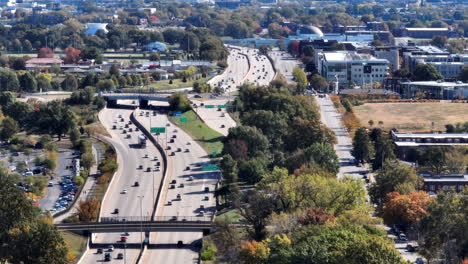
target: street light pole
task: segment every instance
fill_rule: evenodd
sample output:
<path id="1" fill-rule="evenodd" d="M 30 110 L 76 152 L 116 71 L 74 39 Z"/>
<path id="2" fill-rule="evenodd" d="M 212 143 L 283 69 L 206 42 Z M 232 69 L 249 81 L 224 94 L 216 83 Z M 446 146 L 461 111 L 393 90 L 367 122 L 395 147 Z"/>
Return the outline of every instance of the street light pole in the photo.
<path id="1" fill-rule="evenodd" d="M 144 197 L 145 196 L 137 196 L 140 200 L 140 218 L 141 216 L 140 221 L 140 236 L 141 246 L 141 250 L 143 250 L 143 232 L 142 228 L 143 224 L 141 223 L 143 223 L 142 212 L 142 201 Z"/>

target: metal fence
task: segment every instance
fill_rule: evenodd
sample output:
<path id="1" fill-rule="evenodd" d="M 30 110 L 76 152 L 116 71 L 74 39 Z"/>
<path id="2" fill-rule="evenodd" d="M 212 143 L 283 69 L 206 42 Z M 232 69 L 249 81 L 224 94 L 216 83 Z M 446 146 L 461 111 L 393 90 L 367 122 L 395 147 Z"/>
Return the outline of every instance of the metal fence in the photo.
<path id="1" fill-rule="evenodd" d="M 212 216 L 155 216 L 153 220 L 151 216 L 142 216 L 144 217 L 136 216 L 116 216 L 114 217 L 101 217 L 100 223 L 133 222 L 151 222 L 155 223 L 160 222 L 204 222 L 208 223 L 212 221 Z"/>

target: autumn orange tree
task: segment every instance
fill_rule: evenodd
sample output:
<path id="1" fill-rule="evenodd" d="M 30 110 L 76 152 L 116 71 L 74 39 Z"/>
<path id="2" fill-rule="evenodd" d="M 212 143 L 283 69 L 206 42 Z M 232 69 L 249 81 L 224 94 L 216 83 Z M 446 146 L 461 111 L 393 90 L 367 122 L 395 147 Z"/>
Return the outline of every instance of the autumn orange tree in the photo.
<path id="1" fill-rule="evenodd" d="M 241 243 L 240 250 L 240 257 L 243 261 L 244 263 L 249 264 L 258 264 L 265 263 L 265 262 L 268 257 L 270 253 L 270 249 L 267 245 L 266 243 L 253 240 L 254 241 L 245 241 Z"/>
<path id="2" fill-rule="evenodd" d="M 79 61 L 81 52 L 79 49 L 71 48 L 67 48 L 63 51 L 65 52 L 64 63 L 67 64 L 75 64 Z"/>
<path id="3" fill-rule="evenodd" d="M 94 221 L 98 218 L 100 206 L 100 201 L 93 199 L 92 200 L 80 201 L 77 209 L 78 213 L 79 220 L 85 222 L 90 222 Z"/>
<path id="4" fill-rule="evenodd" d="M 382 210 L 382 216 L 386 222 L 400 224 L 409 225 L 417 223 L 424 217 L 428 214 L 427 209 L 430 203 L 433 199 L 424 191 L 418 191 L 407 194 L 401 194 L 397 192 L 394 192 L 387 194 L 387 202 L 383 205 Z"/>
<path id="5" fill-rule="evenodd" d="M 54 53 L 53 53 L 52 49 L 48 48 L 40 48 L 38 52 L 38 53 L 37 57 L 40 58 L 52 58 L 54 57 Z"/>

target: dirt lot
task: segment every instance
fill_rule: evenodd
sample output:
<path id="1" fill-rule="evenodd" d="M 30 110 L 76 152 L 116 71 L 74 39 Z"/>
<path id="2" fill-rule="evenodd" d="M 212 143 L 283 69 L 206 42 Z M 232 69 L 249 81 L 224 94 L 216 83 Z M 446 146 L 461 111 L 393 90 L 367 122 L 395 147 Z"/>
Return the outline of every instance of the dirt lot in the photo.
<path id="1" fill-rule="evenodd" d="M 403 131 L 426 131 L 432 129 L 432 122 L 434 122 L 434 129 L 439 130 L 444 130 L 446 124 L 454 124 L 458 122 L 464 122 L 468 121 L 468 104 L 456 103 L 370 103 L 354 107 L 354 111 L 360 120 L 362 125 L 369 127 L 368 120 L 374 120 L 374 127 L 377 126 L 379 121 L 383 121 L 382 127 L 385 129 L 396 128 Z"/>

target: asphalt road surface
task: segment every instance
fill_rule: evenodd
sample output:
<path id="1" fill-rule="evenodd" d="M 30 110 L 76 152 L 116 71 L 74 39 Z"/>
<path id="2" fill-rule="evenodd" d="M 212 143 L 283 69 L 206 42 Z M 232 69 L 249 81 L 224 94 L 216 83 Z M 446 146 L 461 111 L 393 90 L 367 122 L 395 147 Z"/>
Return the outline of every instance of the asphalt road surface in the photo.
<path id="1" fill-rule="evenodd" d="M 105 109 L 100 112 L 99 117 L 104 126 L 107 128 L 112 137 L 108 141 L 112 143 L 117 152 L 119 168 L 108 190 L 102 205 L 101 217 L 106 217 L 119 216 L 124 217 L 133 216 L 137 217 L 141 215 L 146 216 L 151 216 L 154 204 L 153 195 L 153 189 L 155 198 L 162 175 L 162 169 L 155 171 L 155 157 L 162 162 L 162 159 L 156 147 L 148 143 L 146 148 L 139 148 L 137 137 L 142 131 L 135 132 L 135 125 L 128 125 L 134 131 L 123 134 L 124 126 L 129 122 L 129 117 L 132 111 L 124 109 Z M 98 243 L 119 243 L 121 233 L 99 233 L 94 236 L 93 242 Z M 80 263 L 94 263 L 104 256 L 95 254 L 95 250 L 88 250 Z M 127 263 L 133 263 L 133 256 L 138 256 L 139 249 L 126 249 Z M 142 237 L 140 233 L 131 233 L 128 239 L 128 243 L 139 243 Z M 119 209 L 119 214 L 114 214 L 114 209 Z M 117 129 L 112 129 L 112 125 L 116 125 Z M 148 167 L 152 170 L 149 172 L 145 171 Z M 139 187 L 135 186 L 135 182 L 139 182 Z M 137 169 L 141 164 L 144 169 Z M 132 138 L 126 139 L 128 133 Z M 124 120 L 123 123 L 120 118 L 120 114 Z M 122 131 L 119 126 L 123 126 Z M 148 155 L 147 159 L 144 155 Z"/>
<path id="2" fill-rule="evenodd" d="M 229 99 L 216 99 L 202 100 L 192 99 L 193 102 L 197 104 L 198 107 L 194 109 L 201 118 L 208 126 L 214 130 L 219 132 L 227 137 L 229 128 L 236 126 L 236 123 L 227 112 L 227 108 L 222 108 L 219 112 L 217 108 L 206 108 L 200 105 L 203 103 L 206 105 L 226 105 Z"/>
<path id="3" fill-rule="evenodd" d="M 49 210 L 53 208 L 59 197 L 61 193 L 61 189 L 59 183 L 63 178 L 63 177 L 68 175 L 71 176 L 73 171 L 65 168 L 72 165 L 72 161 L 75 157 L 72 150 L 66 149 L 60 149 L 58 155 L 58 160 L 57 167 L 55 170 L 55 175 L 52 181 L 49 177 L 49 182 L 53 182 L 53 186 L 49 187 L 46 187 L 46 192 L 42 199 L 39 200 L 39 207 L 43 210 Z"/>
<path id="4" fill-rule="evenodd" d="M 237 90 L 237 86 L 241 85 L 246 75 L 249 70 L 248 58 L 237 48 L 230 48 L 229 51 L 230 53 L 227 59 L 228 66 L 223 73 L 214 77 L 207 82 L 214 87 L 218 86 L 224 89 L 228 93 L 233 92 Z"/>
<path id="5" fill-rule="evenodd" d="M 168 184 L 163 189 L 162 198 L 164 202 L 157 212 L 157 216 L 174 216 L 180 220 L 186 217 L 197 217 L 201 220 L 206 220 L 213 215 L 215 207 L 215 202 L 213 194 L 214 189 L 219 177 L 219 172 L 213 171 L 203 171 L 202 167 L 209 164 L 209 158 L 206 152 L 185 132 L 168 121 L 167 116 L 162 114 L 148 117 L 137 115 L 138 120 L 147 127 L 150 128 L 150 118 L 152 127 L 161 126 L 166 126 L 167 129 L 167 140 L 174 139 L 174 143 L 166 143 L 166 135 L 162 134 L 157 137 L 161 145 L 171 147 L 168 151 Z M 202 232 L 159 232 L 150 234 L 150 242 L 159 245 L 173 245 L 182 240 L 185 246 L 183 249 L 170 248 L 150 249 L 146 251 L 143 257 L 143 263 L 191 263 L 197 259 L 198 253 L 192 245 L 202 238 Z M 169 188 L 173 180 L 177 182 L 174 185 L 174 189 Z M 204 216 L 199 215 L 201 210 L 204 210 Z M 177 199 L 177 194 L 181 194 L 181 200 Z M 209 188 L 209 192 L 205 192 L 205 188 Z M 184 188 L 179 185 L 184 183 Z M 200 209 L 202 204 L 204 209 Z M 172 205 L 167 204 L 170 201 Z M 169 124 L 169 128 L 165 125 Z M 180 151 L 176 150 L 180 147 Z M 208 200 L 204 199 L 208 196 Z"/>
<path id="6" fill-rule="evenodd" d="M 275 76 L 275 72 L 272 65 L 268 59 L 265 55 L 259 55 L 258 49 L 245 48 L 243 47 L 241 51 L 248 55 L 248 58 L 250 63 L 250 67 L 249 71 L 246 76 L 244 82 L 249 82 L 261 86 L 267 85 L 273 80 Z"/>
<path id="7" fill-rule="evenodd" d="M 269 54 L 273 61 L 275 65 L 276 70 L 282 74 L 286 79 L 289 82 L 293 82 L 293 76 L 292 74 L 294 67 L 300 64 L 300 62 L 293 57 L 288 53 L 286 52 L 280 51 L 276 48 L 270 52 L 269 53 Z"/>
<path id="8" fill-rule="evenodd" d="M 337 139 L 337 143 L 335 146 L 335 150 L 339 158 L 340 168 L 338 175 L 338 178 L 342 178 L 346 175 L 350 175 L 354 177 L 362 178 L 361 174 L 368 171 L 362 167 L 355 166 L 355 160 L 351 153 L 352 147 L 352 140 L 345 128 L 342 126 L 340 114 L 336 110 L 331 100 L 327 97 L 323 98 L 318 98 L 317 96 L 317 101 L 320 106 L 321 114 L 321 121 L 326 125 L 332 130 L 334 131 Z"/>

